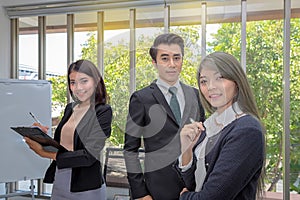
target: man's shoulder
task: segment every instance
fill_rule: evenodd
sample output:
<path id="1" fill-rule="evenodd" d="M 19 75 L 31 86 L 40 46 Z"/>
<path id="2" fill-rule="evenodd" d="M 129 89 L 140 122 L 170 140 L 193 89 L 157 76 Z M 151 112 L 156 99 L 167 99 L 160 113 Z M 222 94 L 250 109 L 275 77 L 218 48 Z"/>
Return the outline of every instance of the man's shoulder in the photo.
<path id="1" fill-rule="evenodd" d="M 198 92 L 198 89 L 196 87 L 188 85 L 182 82 L 180 82 L 181 86 L 183 90 L 187 89 L 190 90 L 195 90 L 193 91 Z"/>
<path id="2" fill-rule="evenodd" d="M 155 84 L 154 82 L 149 85 L 145 87 L 135 91 L 134 94 L 143 94 L 151 92 L 155 89 L 157 88 L 156 82 Z"/>

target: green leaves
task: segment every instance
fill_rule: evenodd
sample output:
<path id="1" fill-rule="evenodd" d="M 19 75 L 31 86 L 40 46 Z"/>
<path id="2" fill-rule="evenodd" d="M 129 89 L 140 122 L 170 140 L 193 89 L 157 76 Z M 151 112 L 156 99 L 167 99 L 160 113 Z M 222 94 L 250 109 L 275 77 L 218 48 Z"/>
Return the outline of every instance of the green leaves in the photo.
<path id="1" fill-rule="evenodd" d="M 61 117 L 63 113 L 64 109 L 63 109 L 65 106 L 67 102 L 67 81 L 66 76 L 59 76 L 57 77 L 52 77 L 48 80 L 51 82 L 52 94 L 52 108 L 54 112 L 56 111 L 60 111 L 60 115 L 57 117 Z"/>

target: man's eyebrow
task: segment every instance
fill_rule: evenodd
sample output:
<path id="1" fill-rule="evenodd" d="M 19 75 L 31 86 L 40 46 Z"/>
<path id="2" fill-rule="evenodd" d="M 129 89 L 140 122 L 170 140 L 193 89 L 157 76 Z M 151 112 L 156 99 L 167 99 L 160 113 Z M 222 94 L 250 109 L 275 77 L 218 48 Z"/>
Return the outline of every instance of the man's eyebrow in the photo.
<path id="1" fill-rule="evenodd" d="M 162 57 L 163 56 L 171 56 L 168 54 L 161 54 L 160 56 Z M 181 54 L 179 53 L 177 54 L 173 54 L 173 56 L 181 56 Z"/>

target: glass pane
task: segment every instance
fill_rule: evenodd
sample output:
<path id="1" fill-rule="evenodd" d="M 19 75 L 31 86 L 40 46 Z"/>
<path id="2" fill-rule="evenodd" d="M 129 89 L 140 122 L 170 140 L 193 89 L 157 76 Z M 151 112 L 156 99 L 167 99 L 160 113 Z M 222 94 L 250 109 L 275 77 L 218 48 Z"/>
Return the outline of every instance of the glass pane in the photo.
<path id="1" fill-rule="evenodd" d="M 290 101 L 290 110 L 291 108 L 290 117 L 290 121 L 291 133 L 290 131 L 291 138 L 290 142 L 291 142 L 290 168 L 290 181 L 291 189 L 296 193 L 300 194 L 300 128 L 299 117 L 298 112 L 299 114 L 300 100 L 300 62 L 299 58 L 300 54 L 300 43 L 299 39 L 300 31 L 300 20 L 299 15 L 298 17 L 291 19 L 291 51 L 290 82 L 290 93 L 291 97 Z M 295 10 L 300 8 L 300 1 L 292 1 L 292 9 Z"/>
<path id="2" fill-rule="evenodd" d="M 129 9 L 120 10 L 110 11 L 105 12 L 105 16 L 115 16 L 115 17 L 110 20 L 118 20 L 123 23 L 122 28 L 110 30 L 105 30 L 104 40 L 104 76 L 107 88 L 107 91 L 110 97 L 110 103 L 114 112 L 113 113 L 112 134 L 110 138 L 111 145 L 121 146 L 124 142 L 123 141 L 126 121 L 127 113 L 127 108 L 130 92 L 129 94 L 130 68 L 130 62 L 129 58 L 130 53 L 129 46 L 130 33 L 129 28 L 129 23 L 124 23 L 129 20 Z M 124 12 L 122 18 L 115 18 L 120 15 L 114 15 L 115 12 Z M 105 23 L 112 24 L 116 23 L 112 21 L 107 21 L 107 18 L 105 17 Z"/>
<path id="3" fill-rule="evenodd" d="M 66 79 L 67 69 L 67 44 L 66 21 L 66 15 L 50 15 L 46 17 L 46 79 L 51 81 L 52 89 L 52 133 L 54 134 L 56 128 L 60 120 L 65 106 L 67 102 L 67 83 Z M 52 185 L 48 185 L 44 184 L 45 193 L 51 193 Z"/>
<path id="4" fill-rule="evenodd" d="M 37 33 L 38 23 L 38 18 L 36 17 L 25 17 L 23 18 L 19 18 L 19 79 L 30 80 L 34 79 L 38 79 L 38 37 Z"/>
<path id="5" fill-rule="evenodd" d="M 88 12 L 84 13 L 81 13 L 75 14 L 75 23 L 74 44 L 74 61 L 83 58 L 90 60 L 95 64 L 97 63 L 97 13 L 95 12 Z M 84 52 L 83 53 L 84 49 L 91 49 L 87 52 Z"/>
<path id="6" fill-rule="evenodd" d="M 54 76 L 65 76 L 67 71 L 67 44 L 66 21 L 66 15 L 49 15 L 46 19 L 46 28 L 47 26 L 46 35 L 46 69 L 47 79 Z"/>
<path id="7" fill-rule="evenodd" d="M 136 31 L 136 91 L 147 86 L 155 79 L 157 78 L 157 73 L 152 63 L 152 59 L 149 53 L 149 50 L 152 45 L 154 40 L 156 36 L 164 32 L 163 20 L 164 14 L 164 9 L 163 5 L 159 6 L 143 8 L 136 9 L 137 26 Z"/>
<path id="8" fill-rule="evenodd" d="M 108 93 L 110 97 L 110 104 L 112 107 L 114 115 L 112 125 L 112 135 L 109 140 L 114 144 L 123 144 L 124 129 L 127 112 L 127 105 L 129 97 L 129 32 L 128 28 L 129 10 L 125 9 L 121 10 L 109 10 L 104 13 L 104 20 L 105 27 L 111 30 L 104 30 L 104 79 Z M 95 64 L 97 64 L 97 43 L 98 45 L 97 36 L 97 13 L 93 12 L 94 13 L 80 13 L 75 15 L 76 28 L 75 37 L 75 56 L 77 60 L 82 58 L 91 60 Z M 114 29 L 115 25 L 125 27 L 125 29 Z M 121 15 L 121 18 L 117 18 Z M 124 24 L 123 21 L 127 21 Z"/>

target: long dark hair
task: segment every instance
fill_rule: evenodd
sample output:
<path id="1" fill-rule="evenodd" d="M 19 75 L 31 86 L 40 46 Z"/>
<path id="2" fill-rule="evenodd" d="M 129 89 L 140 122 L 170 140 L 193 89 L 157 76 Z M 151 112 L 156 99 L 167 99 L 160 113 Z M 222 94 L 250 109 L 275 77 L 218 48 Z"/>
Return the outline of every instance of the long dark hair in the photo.
<path id="1" fill-rule="evenodd" d="M 100 104 L 106 104 L 108 100 L 108 98 L 104 81 L 98 69 L 97 68 L 91 61 L 82 59 L 70 64 L 70 65 L 68 69 L 68 87 L 70 94 L 75 102 L 77 99 L 74 95 L 70 88 L 70 76 L 69 78 L 70 73 L 74 72 L 78 72 L 83 73 L 93 78 L 93 79 L 97 86 L 96 87 L 94 95 L 94 99 L 91 98 L 91 103 Z"/>

